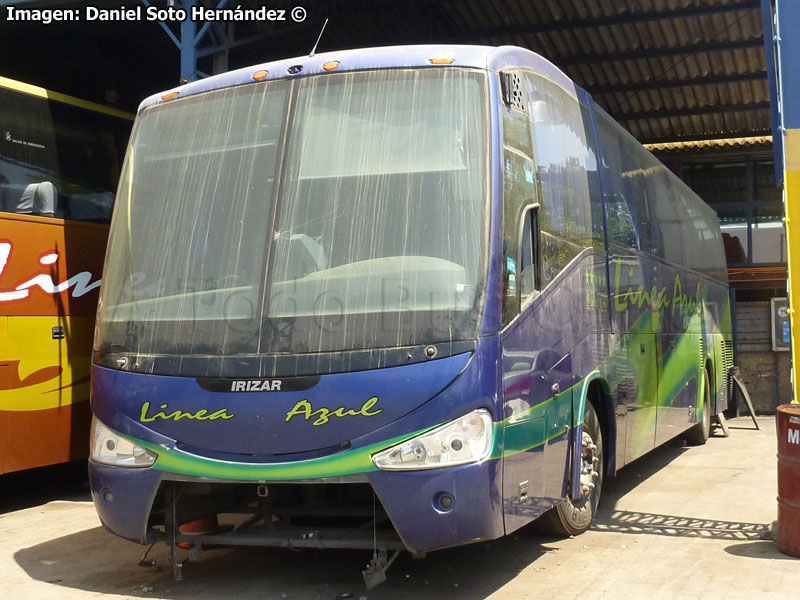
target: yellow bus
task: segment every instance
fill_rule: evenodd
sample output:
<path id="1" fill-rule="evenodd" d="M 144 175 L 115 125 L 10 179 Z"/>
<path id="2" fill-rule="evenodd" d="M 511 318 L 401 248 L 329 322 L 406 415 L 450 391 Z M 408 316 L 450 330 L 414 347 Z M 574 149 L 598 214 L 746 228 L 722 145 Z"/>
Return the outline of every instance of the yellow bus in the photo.
<path id="1" fill-rule="evenodd" d="M 134 116 L 118 110 L 0 77 L 0 474 L 83 458 L 88 454 L 90 358 L 97 299 L 108 231 L 120 167 Z"/>

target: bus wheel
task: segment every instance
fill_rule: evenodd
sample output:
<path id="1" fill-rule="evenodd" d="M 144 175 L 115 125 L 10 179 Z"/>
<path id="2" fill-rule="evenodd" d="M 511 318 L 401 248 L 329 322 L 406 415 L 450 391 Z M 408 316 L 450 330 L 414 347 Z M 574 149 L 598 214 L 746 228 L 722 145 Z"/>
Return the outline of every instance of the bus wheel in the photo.
<path id="1" fill-rule="evenodd" d="M 537 524 L 540 531 L 547 534 L 559 536 L 579 535 L 588 529 L 596 513 L 602 487 L 604 458 L 603 453 L 603 442 L 600 424 L 595 410 L 591 403 L 587 403 L 585 411 L 581 445 L 580 498 L 576 501 L 568 497 L 538 519 Z"/>
<path id="2" fill-rule="evenodd" d="M 705 444 L 709 437 L 711 426 L 711 401 L 710 380 L 707 369 L 704 375 L 704 384 L 705 388 L 703 408 L 703 414 L 701 420 L 685 433 L 684 438 L 687 444 L 695 446 Z"/>

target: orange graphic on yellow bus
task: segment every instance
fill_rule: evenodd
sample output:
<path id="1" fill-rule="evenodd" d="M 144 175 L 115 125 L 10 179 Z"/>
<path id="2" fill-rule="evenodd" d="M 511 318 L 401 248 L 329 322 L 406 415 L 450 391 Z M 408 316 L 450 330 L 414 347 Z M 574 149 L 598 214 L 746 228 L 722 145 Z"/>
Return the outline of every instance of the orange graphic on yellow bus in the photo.
<path id="1" fill-rule="evenodd" d="M 32 386 L 58 378 L 61 374 L 63 370 L 60 366 L 54 365 L 41 368 L 23 378 L 20 377 L 19 370 L 20 361 L 16 360 L 12 361 L 0 361 L 1 364 L 8 369 L 8 375 L 4 378 L 0 380 L 0 391 L 21 389 Z"/>

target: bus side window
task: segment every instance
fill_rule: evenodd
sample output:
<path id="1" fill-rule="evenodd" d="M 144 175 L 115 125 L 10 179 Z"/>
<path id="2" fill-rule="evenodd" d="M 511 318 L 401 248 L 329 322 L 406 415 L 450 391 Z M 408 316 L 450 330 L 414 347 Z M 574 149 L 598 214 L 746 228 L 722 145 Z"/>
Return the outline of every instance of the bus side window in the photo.
<path id="1" fill-rule="evenodd" d="M 690 195 L 691 191 L 681 182 L 673 182 L 673 190 L 679 203 L 679 214 L 681 218 L 681 228 L 682 264 L 691 268 L 715 277 L 720 277 L 718 266 L 725 263 L 725 259 L 721 250 L 724 246 L 716 227 L 717 222 L 716 215 L 710 207 L 700 205 L 693 200 Z"/>
<path id="2" fill-rule="evenodd" d="M 0 174 L 0 211 L 39 216 L 54 216 L 58 210 L 58 165 L 49 102 L 45 99 L 0 87 Z"/>
<path id="3" fill-rule="evenodd" d="M 585 249 L 592 246 L 592 220 L 588 170 L 591 152 L 587 141 L 584 118 L 579 100 L 550 80 L 538 74 L 526 73 L 525 88 L 532 131 L 537 182 L 540 189 L 541 205 L 540 215 L 541 235 L 542 286 L 546 286 L 568 263 Z"/>
<path id="4" fill-rule="evenodd" d="M 521 246 L 520 235 L 527 235 L 529 239 L 522 246 L 526 250 L 522 253 L 529 257 L 533 256 L 534 241 L 530 227 L 526 230 L 521 226 L 524 209 L 536 201 L 537 195 L 532 154 L 532 145 L 527 115 L 519 110 L 504 105 L 501 109 L 503 120 L 504 158 L 503 241 L 503 278 L 502 323 L 504 327 L 520 312 L 520 306 L 533 292 L 529 282 L 536 280 L 530 273 L 531 259 L 519 258 L 518 253 Z"/>
<path id="5" fill-rule="evenodd" d="M 631 217 L 628 204 L 623 196 L 615 194 L 607 196 L 606 201 L 606 214 L 609 242 L 614 248 L 611 254 L 627 253 L 626 250 L 631 249 L 635 249 L 638 245 L 635 228 Z"/>
<path id="6" fill-rule="evenodd" d="M 596 107 L 597 121 L 598 125 L 597 129 L 602 155 L 600 160 L 603 180 L 604 208 L 610 255 L 631 254 L 631 251 L 638 248 L 638 240 L 637 229 L 634 224 L 630 207 L 630 199 L 625 196 L 622 175 L 622 150 L 615 131 L 609 124 L 605 115 Z"/>
<path id="7" fill-rule="evenodd" d="M 629 254 L 636 249 L 648 252 L 654 252 L 661 235 L 653 235 L 652 212 L 648 203 L 650 168 L 653 159 L 639 152 L 638 143 L 626 133 L 600 108 L 596 107 L 594 112 L 597 116 L 598 132 L 601 141 L 604 184 L 604 195 L 609 246 L 609 252 L 613 255 Z"/>
<path id="8" fill-rule="evenodd" d="M 128 123 L 123 119 L 59 102 L 51 102 L 50 106 L 53 122 L 54 144 L 58 159 L 61 202 L 57 216 L 72 221 L 108 223 L 111 217 L 120 170 L 119 141 L 126 139 Z"/>
<path id="9" fill-rule="evenodd" d="M 668 173 L 665 167 L 659 165 L 649 167 L 646 171 L 647 202 L 653 225 L 651 229 L 652 243 L 651 252 L 675 264 L 682 264 L 683 256 L 682 222 L 683 218 L 679 204 L 679 200 L 674 194 Z"/>

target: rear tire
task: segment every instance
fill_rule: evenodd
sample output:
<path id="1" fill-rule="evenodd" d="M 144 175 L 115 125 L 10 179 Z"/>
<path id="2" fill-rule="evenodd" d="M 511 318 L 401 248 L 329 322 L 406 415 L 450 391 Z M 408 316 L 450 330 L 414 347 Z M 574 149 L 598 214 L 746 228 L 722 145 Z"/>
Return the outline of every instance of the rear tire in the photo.
<path id="1" fill-rule="evenodd" d="M 704 373 L 705 390 L 704 394 L 703 413 L 701 420 L 685 433 L 684 438 L 686 443 L 693 446 L 704 445 L 707 441 L 710 435 L 711 425 L 711 399 L 710 380 L 707 369 Z"/>
<path id="2" fill-rule="evenodd" d="M 537 521 L 538 530 L 546 534 L 562 537 L 581 534 L 589 528 L 597 510 L 602 488 L 604 459 L 602 432 L 597 414 L 592 404 L 587 402 L 585 410 L 582 439 L 581 464 L 581 498 L 574 501 L 568 497 L 540 517 Z"/>

